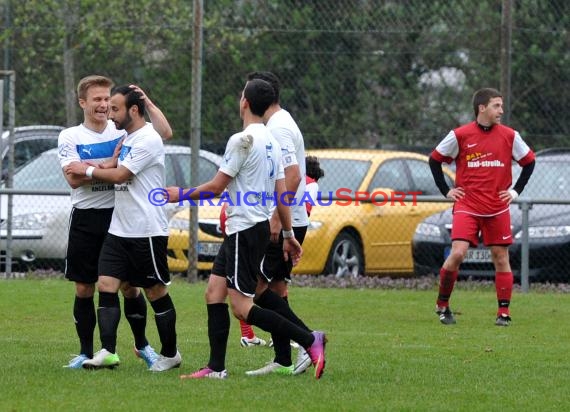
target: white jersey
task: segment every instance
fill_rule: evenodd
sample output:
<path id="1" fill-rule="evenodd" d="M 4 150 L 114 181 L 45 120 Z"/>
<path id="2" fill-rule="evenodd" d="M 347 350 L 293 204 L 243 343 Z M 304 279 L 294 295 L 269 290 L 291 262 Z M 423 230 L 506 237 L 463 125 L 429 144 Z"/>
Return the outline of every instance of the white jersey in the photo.
<path id="1" fill-rule="evenodd" d="M 248 125 L 244 131 L 234 134 L 228 141 L 222 164 L 218 170 L 234 178 L 227 187 L 229 197 L 227 211 L 226 234 L 230 235 L 247 229 L 258 223 L 269 219 L 275 204 L 275 181 L 284 178 L 284 171 L 282 163 L 280 147 L 266 126 L 260 123 Z"/>
<path id="2" fill-rule="evenodd" d="M 83 124 L 65 129 L 60 134 L 58 139 L 59 159 L 62 168 L 73 162 L 81 162 L 88 161 L 94 163 L 103 162 L 111 158 L 118 142 L 126 135 L 126 131 L 117 129 L 112 121 L 108 121 L 107 126 L 103 132 L 99 133 L 87 128 Z M 73 207 L 82 209 L 93 208 L 112 208 L 114 204 L 114 185 L 103 181 L 93 180 L 92 182 L 71 190 L 71 200 Z"/>
<path id="3" fill-rule="evenodd" d="M 123 166 L 130 170 L 134 175 L 127 181 L 121 184 L 115 185 L 115 205 L 110 226 L 109 233 L 121 237 L 132 238 L 139 237 L 168 236 L 168 222 L 164 208 L 152 204 L 149 200 L 149 196 L 153 193 L 153 189 L 164 188 L 165 182 L 165 151 L 161 137 L 154 129 L 150 123 L 128 135 L 123 143 L 117 166 Z"/>
<path id="4" fill-rule="evenodd" d="M 288 111 L 281 109 L 273 114 L 267 123 L 267 126 L 281 147 L 283 167 L 286 169 L 288 166 L 298 165 L 300 170 L 301 180 L 295 195 L 295 204 L 291 206 L 292 227 L 298 227 L 308 226 L 309 222 L 305 205 L 300 203 L 306 190 L 306 184 L 305 180 L 306 172 L 304 140 L 302 134 L 298 126 Z"/>

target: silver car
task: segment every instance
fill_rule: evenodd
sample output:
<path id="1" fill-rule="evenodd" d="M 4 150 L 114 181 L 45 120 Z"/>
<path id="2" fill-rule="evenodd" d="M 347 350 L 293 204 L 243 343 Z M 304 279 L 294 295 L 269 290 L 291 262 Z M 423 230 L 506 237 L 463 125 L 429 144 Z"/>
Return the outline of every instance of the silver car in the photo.
<path id="1" fill-rule="evenodd" d="M 11 248 L 13 265 L 19 269 L 43 268 L 62 269 L 67 247 L 68 221 L 71 209 L 70 194 L 60 195 L 33 194 L 31 195 L 12 195 L 12 235 Z M 14 189 L 22 190 L 69 191 L 69 187 L 63 175 L 58 158 L 57 149 L 52 149 L 43 153 L 17 171 L 14 176 Z M 187 146 L 165 145 L 166 155 L 166 186 L 190 187 L 190 174 L 191 150 Z M 215 175 L 222 159 L 219 155 L 200 149 L 199 175 L 198 179 L 199 183 L 207 182 Z M 0 264 L 3 268 L 6 256 L 7 236 L 7 203 L 8 195 L 2 193 L 0 207 Z M 167 204 L 169 218 L 180 209 L 176 204 Z"/>
<path id="2" fill-rule="evenodd" d="M 57 147 L 59 133 L 65 128 L 61 126 L 49 125 L 34 125 L 32 126 L 15 127 L 14 132 L 14 136 L 13 140 L 14 148 L 14 168 L 15 170 L 22 166 L 46 150 Z M 0 161 L 2 164 L 2 179 L 6 178 L 9 165 L 8 160 L 9 143 L 10 137 L 9 131 L 5 130 L 2 134 L 0 141 Z"/>

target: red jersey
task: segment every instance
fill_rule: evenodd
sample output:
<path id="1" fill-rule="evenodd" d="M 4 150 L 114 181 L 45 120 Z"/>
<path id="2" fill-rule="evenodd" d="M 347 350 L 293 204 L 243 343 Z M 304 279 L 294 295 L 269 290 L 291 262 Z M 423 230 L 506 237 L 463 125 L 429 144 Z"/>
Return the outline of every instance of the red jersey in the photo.
<path id="1" fill-rule="evenodd" d="M 508 205 L 499 199 L 499 191 L 510 190 L 512 183 L 512 160 L 516 161 L 522 167 L 534 160 L 535 155 L 523 140 L 518 132 L 504 125 L 495 125 L 487 131 L 478 126 L 476 122 L 472 122 L 451 131 L 440 143 L 430 155 L 439 162 L 451 163 L 455 159 L 456 167 L 456 178 L 455 187 L 462 187 L 465 192 L 464 198 L 455 202 L 454 213 L 467 213 L 480 216 L 493 216 L 508 210 Z"/>

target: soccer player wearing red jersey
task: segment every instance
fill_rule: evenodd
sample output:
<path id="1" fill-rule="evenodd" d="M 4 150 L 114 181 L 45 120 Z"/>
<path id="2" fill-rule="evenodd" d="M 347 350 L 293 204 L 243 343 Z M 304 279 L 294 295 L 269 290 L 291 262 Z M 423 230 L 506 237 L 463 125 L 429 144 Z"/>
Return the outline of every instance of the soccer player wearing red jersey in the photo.
<path id="1" fill-rule="evenodd" d="M 436 304 L 436 311 L 442 324 L 454 324 L 455 320 L 448 303 L 458 276 L 459 268 L 470 246 L 477 247 L 480 233 L 485 246 L 490 248 L 495 271 L 495 279 L 498 307 L 496 326 L 508 326 L 511 320 L 509 307 L 512 293 L 513 277 L 509 261 L 508 247 L 512 242 L 509 205 L 522 192 L 534 169 L 535 155 L 518 132 L 500 123 L 503 112 L 503 100 L 499 91 L 491 88 L 484 88 L 475 92 L 472 100 L 476 121 L 451 130 L 430 155 L 430 166 L 435 182 L 443 195 L 454 200 L 451 238 L 452 242 L 451 250 L 440 271 L 439 293 Z M 445 181 L 441 163 L 451 163 L 456 162 L 456 176 L 455 187 L 450 189 Z M 522 167 L 520 177 L 512 188 L 512 159 Z"/>

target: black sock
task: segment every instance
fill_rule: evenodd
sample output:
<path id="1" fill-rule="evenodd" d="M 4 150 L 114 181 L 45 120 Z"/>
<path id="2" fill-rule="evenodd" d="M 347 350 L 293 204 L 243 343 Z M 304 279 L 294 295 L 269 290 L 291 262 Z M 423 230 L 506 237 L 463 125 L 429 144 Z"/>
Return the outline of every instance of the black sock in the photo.
<path id="1" fill-rule="evenodd" d="M 273 342 L 273 347 L 275 355 L 274 361 L 284 366 L 289 366 L 292 364 L 291 353 L 290 339 L 288 337 L 278 334 L 272 333 L 271 335 Z"/>
<path id="2" fill-rule="evenodd" d="M 174 357 L 177 352 L 176 318 L 176 311 L 172 301 L 168 293 L 166 295 L 152 302 L 151 305 L 155 313 L 155 320 L 159 336 L 162 346 L 160 353 L 166 357 Z"/>
<path id="3" fill-rule="evenodd" d="M 288 339 L 293 340 L 298 343 L 304 348 L 311 346 L 314 341 L 313 335 L 308 331 L 296 325 L 274 311 L 262 308 L 258 306 L 254 305 L 249 312 L 246 321 L 248 324 L 257 326 L 266 331 L 272 333 L 280 334 Z"/>
<path id="4" fill-rule="evenodd" d="M 140 350 L 149 344 L 145 334 L 147 319 L 147 308 L 146 301 L 142 293 L 140 293 L 136 298 L 124 298 L 124 313 L 130 325 L 135 341 L 135 347 Z"/>
<path id="5" fill-rule="evenodd" d="M 301 319 L 293 312 L 288 303 L 288 301 L 281 297 L 271 290 L 272 289 L 267 288 L 262 294 L 254 299 L 256 304 L 262 308 L 269 309 L 281 315 L 288 320 L 292 322 L 298 326 L 310 332 L 313 331 L 307 327 Z"/>
<path id="6" fill-rule="evenodd" d="M 74 302 L 73 313 L 76 331 L 80 342 L 80 354 L 83 354 L 91 358 L 93 357 L 93 337 L 96 324 L 96 317 L 94 301 L 94 297 L 82 298 L 76 296 Z"/>
<path id="7" fill-rule="evenodd" d="M 208 334 L 210 346 L 210 359 L 208 363 L 208 367 L 215 371 L 219 372 L 225 370 L 225 359 L 230 326 L 230 316 L 228 310 L 228 305 L 225 303 L 217 303 L 215 304 L 207 304 L 208 324 Z"/>
<path id="8" fill-rule="evenodd" d="M 99 292 L 99 306 L 97 310 L 100 336 L 102 347 L 112 353 L 116 353 L 117 330 L 121 315 L 119 298 L 118 293 Z"/>

